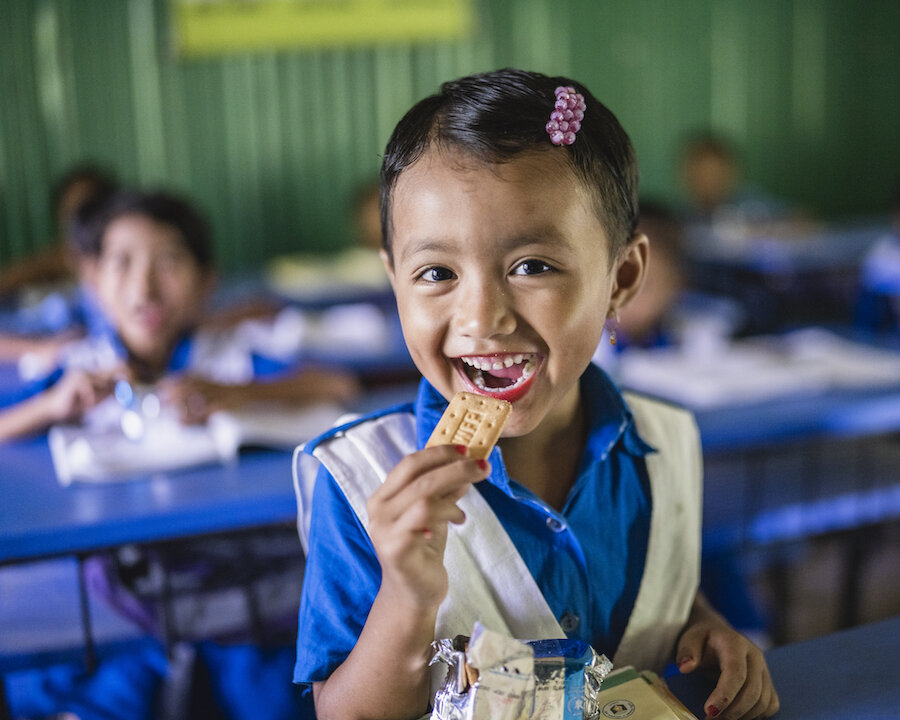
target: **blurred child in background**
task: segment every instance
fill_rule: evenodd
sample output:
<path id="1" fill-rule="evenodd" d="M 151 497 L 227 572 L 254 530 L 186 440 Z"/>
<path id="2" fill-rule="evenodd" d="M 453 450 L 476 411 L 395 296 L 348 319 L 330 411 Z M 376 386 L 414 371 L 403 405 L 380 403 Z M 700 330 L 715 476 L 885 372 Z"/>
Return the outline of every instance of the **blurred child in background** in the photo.
<path id="1" fill-rule="evenodd" d="M 107 172 L 94 164 L 87 163 L 73 166 L 57 181 L 51 192 L 51 210 L 55 234 L 55 239 L 48 247 L 0 272 L 0 297 L 14 295 L 31 286 L 48 285 L 74 281 L 77 277 L 77 259 L 73 254 L 70 242 L 70 224 L 79 208 L 89 200 L 109 196 L 116 188 L 116 180 Z"/>
<path id="2" fill-rule="evenodd" d="M 700 132 L 688 138 L 681 147 L 678 159 L 678 167 L 684 195 L 683 217 L 685 230 L 686 249 L 693 255 L 700 256 L 707 253 L 715 255 L 738 253 L 760 236 L 786 238 L 809 230 L 809 221 L 803 218 L 786 203 L 747 183 L 742 174 L 742 164 L 737 150 L 728 139 L 711 132 Z"/>
<path id="3" fill-rule="evenodd" d="M 742 174 L 742 168 L 738 153 L 729 140 L 712 132 L 701 132 L 690 137 L 683 144 L 679 158 L 681 179 L 685 194 L 686 206 L 686 216 L 689 221 L 713 222 L 737 219 L 750 223 L 774 220 L 784 215 L 787 209 L 784 204 L 747 184 Z"/>
<path id="4" fill-rule="evenodd" d="M 90 163 L 74 167 L 61 178 L 52 192 L 52 210 L 58 239 L 45 250 L 9 268 L 0 275 L 0 295 L 6 296 L 14 316 L 4 324 L 5 331 L 0 334 L 0 361 L 18 362 L 22 378 L 29 379 L 56 362 L 56 352 L 73 339 L 92 331 L 101 318 L 91 283 L 90 258 L 83 253 L 77 238 L 80 229 L 90 222 L 91 217 L 115 192 L 117 185 L 113 176 Z"/>
<path id="5" fill-rule="evenodd" d="M 891 228 L 889 232 L 879 239 L 867 254 L 862 265 L 860 281 L 860 290 L 855 311 L 855 318 L 857 326 L 867 331 L 879 333 L 900 333 L 900 186 L 899 184 L 889 202 Z"/>
<path id="6" fill-rule="evenodd" d="M 739 304 L 731 299 L 703 292 L 693 286 L 689 259 L 685 250 L 682 222 L 674 210 L 661 200 L 647 199 L 640 202 L 639 230 L 648 237 L 652 251 L 642 287 L 630 304 L 621 310 L 616 323 L 616 345 L 601 343 L 593 360 L 604 367 L 614 368 L 623 352 L 632 348 L 677 347 L 687 352 L 707 352 L 723 345 L 741 330 L 744 314 Z"/>
<path id="7" fill-rule="evenodd" d="M 0 413 L 0 440 L 42 431 L 54 423 L 78 419 L 109 396 L 116 381 L 125 378 L 144 384 L 161 382 L 165 396 L 187 422 L 203 422 L 214 409 L 236 407 L 259 400 L 303 403 L 329 400 L 341 402 L 351 399 L 358 390 L 356 379 L 344 373 L 312 369 L 298 372 L 289 361 L 266 358 L 244 342 L 236 327 L 207 331 L 199 324 L 215 280 L 211 244 L 206 223 L 186 202 L 166 193 L 118 193 L 98 217 L 83 252 L 91 261 L 91 278 L 100 305 L 109 322 L 109 331 L 89 337 L 65 350 L 63 364 L 46 379 L 44 391 Z M 272 377 L 260 382 L 261 374 Z"/>
<path id="8" fill-rule="evenodd" d="M 267 357 L 248 341 L 259 333 L 242 333 L 240 325 L 208 329 L 202 325 L 206 301 L 215 283 L 211 238 L 206 222 L 188 202 L 168 193 L 120 192 L 98 213 L 84 239 L 83 251 L 91 260 L 90 273 L 100 306 L 108 319 L 107 330 L 72 344 L 62 352 L 60 365 L 32 396 L 0 412 L 0 438 L 7 439 L 44 431 L 52 424 L 79 420 L 90 422 L 102 414 L 121 411 L 112 390 L 118 381 L 156 387 L 162 402 L 187 423 L 203 422 L 217 408 L 236 408 L 259 402 L 301 405 L 322 401 L 344 403 L 359 392 L 356 377 L 340 371 L 300 368 L 288 357 Z M 198 645 L 199 654 L 217 670 L 208 674 L 215 695 L 229 706 L 230 717 L 279 718 L 299 715 L 299 696 L 289 682 L 297 598 L 302 577 L 303 557 L 293 527 L 258 538 L 203 540 L 180 544 L 167 559 L 170 578 L 225 576 L 249 583 L 269 581 L 274 566 L 276 582 L 285 577 L 292 585 L 283 592 L 268 592 L 274 605 L 247 609 L 259 622 L 286 623 L 282 653 L 249 646 L 220 646 L 212 642 Z M 156 550 L 124 547 L 112 555 L 88 560 L 89 584 L 118 610 L 150 631 L 159 631 L 153 583 Z M 261 704 L 249 685 L 241 685 L 228 669 L 236 663 L 251 675 L 280 678 L 268 692 L 266 702 Z M 247 617 L 243 634 L 236 631 L 243 619 L 229 616 L 229 640 L 248 642 L 252 621 Z M 181 636 L 195 641 L 205 636 L 185 626 Z M 140 584 L 150 587 L 150 595 L 135 593 Z M 277 644 L 279 629 L 266 639 Z"/>

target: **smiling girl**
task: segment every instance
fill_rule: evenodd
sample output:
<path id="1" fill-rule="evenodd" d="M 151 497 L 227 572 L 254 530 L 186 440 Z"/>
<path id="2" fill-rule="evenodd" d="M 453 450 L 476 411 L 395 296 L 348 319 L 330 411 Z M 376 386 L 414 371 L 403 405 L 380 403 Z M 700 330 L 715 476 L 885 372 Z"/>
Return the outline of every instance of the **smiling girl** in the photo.
<path id="1" fill-rule="evenodd" d="M 675 659 L 683 673 L 705 664 L 720 666 L 722 675 L 706 706 L 708 714 L 729 717 L 771 715 L 778 705 L 761 651 L 733 630 L 698 596 L 700 473 L 699 444 L 694 423 L 686 412 L 643 398 L 623 396 L 591 359 L 607 325 L 639 290 L 648 262 L 648 239 L 636 232 L 637 166 L 629 139 L 613 115 L 584 88 L 567 79 L 504 69 L 444 84 L 439 94 L 422 100 L 400 121 L 388 144 L 382 168 L 383 256 L 397 299 L 405 339 L 423 380 L 415 403 L 354 421 L 306 445 L 296 457 L 301 536 L 308 534 L 308 557 L 300 615 L 295 681 L 312 685 L 320 718 L 414 718 L 426 711 L 433 692 L 427 666 L 432 639 L 470 633 L 475 621 L 519 638 L 568 637 L 582 639 L 620 663 L 659 669 Z M 489 461 L 471 459 L 461 445 L 423 448 L 449 399 L 462 390 L 511 401 L 513 410 Z"/>

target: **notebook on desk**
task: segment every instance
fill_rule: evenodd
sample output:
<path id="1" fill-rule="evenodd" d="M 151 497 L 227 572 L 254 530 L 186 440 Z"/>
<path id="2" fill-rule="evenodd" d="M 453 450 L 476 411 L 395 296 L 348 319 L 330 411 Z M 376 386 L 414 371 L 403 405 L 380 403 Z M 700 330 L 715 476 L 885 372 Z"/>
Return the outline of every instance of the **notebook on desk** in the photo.
<path id="1" fill-rule="evenodd" d="M 711 344 L 697 351 L 687 348 L 664 348 L 648 350 L 629 350 L 623 353 L 613 373 L 620 384 L 631 389 L 659 396 L 698 410 L 768 401 L 773 399 L 840 389 L 889 387 L 900 384 L 900 352 L 852 341 L 822 328 L 807 328 L 776 336 L 763 336 Z"/>
<path id="2" fill-rule="evenodd" d="M 233 462 L 242 447 L 257 446 L 288 450 L 329 428 L 346 411 L 338 405 L 322 404 L 301 409 L 268 407 L 235 411 L 221 411 L 213 414 L 205 425 L 181 425 L 175 417 L 161 416 L 146 424 L 137 432 L 126 432 L 121 425 L 90 426 L 58 425 L 51 428 L 48 438 L 53 463 L 59 484 L 66 486 L 74 482 L 104 483 L 144 477 L 149 474 L 208 464 Z"/>

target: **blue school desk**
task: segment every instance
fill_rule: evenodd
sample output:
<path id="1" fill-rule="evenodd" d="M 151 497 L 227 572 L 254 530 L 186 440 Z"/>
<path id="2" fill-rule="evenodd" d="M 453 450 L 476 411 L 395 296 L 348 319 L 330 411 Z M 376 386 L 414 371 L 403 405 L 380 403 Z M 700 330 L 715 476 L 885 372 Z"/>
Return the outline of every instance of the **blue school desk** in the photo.
<path id="1" fill-rule="evenodd" d="M 267 450 L 243 452 L 237 464 L 205 466 L 121 482 L 76 484 L 63 488 L 56 479 L 45 438 L 6 444 L 0 448 L 0 463 L 6 470 L 0 480 L 4 501 L 0 508 L 0 564 L 88 552 L 129 543 L 153 542 L 292 521 L 296 513 L 291 482 L 291 452 Z"/>
<path id="2" fill-rule="evenodd" d="M 89 602 L 80 561 L 90 553 L 131 543 L 150 544 L 186 538 L 295 523 L 296 507 L 292 484 L 292 452 L 280 450 L 251 449 L 242 451 L 236 463 L 225 465 L 216 464 L 108 483 L 76 483 L 64 488 L 57 483 L 46 438 L 0 444 L 0 614 L 0 673 L 31 666 L 84 659 L 86 666 L 135 642 L 147 642 L 145 634 L 98 603 Z M 355 409 L 362 412 L 413 398 L 415 387 L 372 391 Z"/>
<path id="3" fill-rule="evenodd" d="M 780 709 L 774 720 L 818 720 L 895 719 L 900 717 L 900 683 L 898 679 L 898 658 L 900 654 L 900 616 L 799 643 L 779 647 L 768 651 L 766 657 L 780 701 Z M 711 678 L 695 674 L 665 678 L 671 689 L 699 719 L 705 716 L 701 706 L 714 685 Z"/>
<path id="4" fill-rule="evenodd" d="M 739 300 L 747 311 L 747 332 L 756 333 L 776 331 L 799 323 L 822 322 L 850 322 L 859 286 L 860 268 L 865 254 L 888 229 L 889 223 L 875 218 L 855 223 L 793 232 L 788 228 L 768 233 L 750 234 L 737 240 L 721 236 L 710 230 L 688 231 L 689 244 L 693 245 L 690 255 L 692 281 L 700 289 Z"/>
<path id="5" fill-rule="evenodd" d="M 291 453 L 282 451 L 252 450 L 242 452 L 236 465 L 213 465 L 123 482 L 104 484 L 77 484 L 63 488 L 56 481 L 45 439 L 0 445 L 0 497 L 0 565 L 80 555 L 128 543 L 145 543 L 294 522 L 296 509 L 291 480 Z M 772 444 L 790 448 L 811 438 L 829 439 L 884 433 L 900 429 L 900 388 L 869 393 L 833 392 L 810 397 L 782 398 L 761 403 L 698 412 L 697 418 L 704 440 L 704 449 L 710 456 L 725 455 L 729 449 L 741 451 L 753 462 L 761 445 Z M 776 541 L 786 527 L 799 536 L 822 532 L 821 512 L 809 511 L 817 497 L 802 494 L 779 499 L 774 507 L 759 505 L 750 517 L 721 517 L 717 526 L 715 516 L 708 513 L 704 543 L 716 542 L 716 532 L 730 533 L 726 543 L 747 543 L 747 528 L 756 528 Z M 900 494 L 896 477 L 891 485 L 873 490 L 886 493 L 861 503 L 856 495 L 850 497 L 849 511 L 838 503 L 825 514 L 840 519 L 846 529 L 868 525 L 889 511 L 900 517 Z M 413 398 L 415 386 L 403 385 L 372 393 L 359 408 L 362 412 Z M 105 643 L 123 635 L 120 628 L 106 635 L 107 619 L 93 615 L 98 610 L 91 608 L 94 627 L 87 628 Z M 71 613 L 78 613 L 78 600 L 73 592 Z M 787 522 L 781 522 L 776 512 L 788 512 Z M 827 500 L 842 497 L 834 493 L 817 498 Z M 94 643 L 93 637 L 86 638 L 88 648 Z M 10 649 L 0 646 L 0 657 Z M 799 484 L 780 482 L 785 488 Z"/>
<path id="6" fill-rule="evenodd" d="M 296 508 L 292 482 L 292 452 L 283 450 L 243 449 L 236 463 L 208 465 L 109 483 L 76 483 L 64 488 L 56 481 L 46 437 L 0 444 L 0 497 L 0 565 L 66 555 L 74 555 L 131 543 L 148 543 L 295 522 Z M 370 391 L 351 408 L 361 413 L 414 399 L 416 386 L 405 384 Z"/>
<path id="7" fill-rule="evenodd" d="M 291 483 L 291 453 L 283 451 L 246 451 L 234 465 L 213 465 L 117 483 L 60 487 L 55 477 L 45 438 L 4 445 L 0 450 L 0 497 L 0 614 L 0 673 L 50 664 L 80 662 L 90 670 L 98 660 L 154 640 L 99 602 L 89 602 L 82 565 L 83 558 L 91 552 L 128 543 L 151 543 L 180 538 L 292 522 L 296 512 Z"/>

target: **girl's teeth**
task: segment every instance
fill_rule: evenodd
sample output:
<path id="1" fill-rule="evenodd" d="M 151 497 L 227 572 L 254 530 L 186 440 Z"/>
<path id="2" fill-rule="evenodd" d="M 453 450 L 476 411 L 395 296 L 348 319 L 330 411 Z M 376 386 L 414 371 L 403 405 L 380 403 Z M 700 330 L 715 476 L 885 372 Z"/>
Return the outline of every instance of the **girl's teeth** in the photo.
<path id="1" fill-rule="evenodd" d="M 508 368 L 515 364 L 520 364 L 528 356 L 521 354 L 507 356 L 501 360 L 492 360 L 488 359 L 482 360 L 477 358 L 461 357 L 464 363 L 479 370 L 488 371 L 498 369 Z"/>
<path id="2" fill-rule="evenodd" d="M 476 387 L 482 390 L 488 390 L 485 380 L 483 372 L 493 369 L 501 369 L 504 365 L 508 367 L 524 360 L 526 356 L 506 357 L 503 362 L 495 362 L 487 361 L 481 362 L 475 359 L 463 358 L 466 363 L 480 371 L 472 376 L 472 381 Z M 536 359 L 532 357 L 526 360 L 522 370 L 521 376 L 513 383 L 502 390 L 508 391 L 520 385 L 528 379 L 534 372 L 536 365 Z M 522 358 L 522 360 L 516 360 L 516 358 Z"/>

